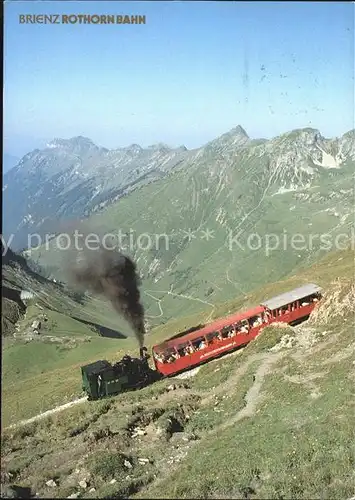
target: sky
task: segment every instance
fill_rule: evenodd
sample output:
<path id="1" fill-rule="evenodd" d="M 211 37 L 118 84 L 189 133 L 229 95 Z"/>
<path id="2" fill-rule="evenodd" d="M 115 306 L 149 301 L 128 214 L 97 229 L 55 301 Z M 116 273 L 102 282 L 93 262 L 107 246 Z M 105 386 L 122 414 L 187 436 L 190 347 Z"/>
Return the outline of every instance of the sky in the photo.
<path id="1" fill-rule="evenodd" d="M 159 142 L 175 146 L 198 147 L 240 124 L 252 138 L 269 138 L 296 128 L 315 127 L 326 137 L 341 135 L 354 127 L 354 4 L 337 2 L 155 2 L 97 2 L 13 1 L 5 2 L 4 125 L 4 150 L 9 154 L 21 156 L 55 137 L 68 138 L 80 135 L 91 138 L 96 144 L 110 148 L 122 147 L 135 143 L 145 146 Z M 146 25 L 19 24 L 20 14 L 138 14 L 146 16 Z"/>

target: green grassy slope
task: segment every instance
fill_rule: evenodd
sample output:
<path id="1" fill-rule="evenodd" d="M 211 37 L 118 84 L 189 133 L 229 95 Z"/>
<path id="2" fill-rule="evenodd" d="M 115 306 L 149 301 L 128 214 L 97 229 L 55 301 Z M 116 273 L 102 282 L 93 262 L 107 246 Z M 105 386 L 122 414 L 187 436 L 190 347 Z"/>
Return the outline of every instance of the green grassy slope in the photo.
<path id="1" fill-rule="evenodd" d="M 250 295 L 243 305 L 238 300 L 216 307 L 216 314 L 223 314 L 231 308 L 247 307 L 248 303 L 256 303 L 263 297 L 286 290 L 302 282 L 311 281 L 319 283 L 325 288 L 326 296 L 317 312 L 310 321 L 295 328 L 268 328 L 253 342 L 241 351 L 204 365 L 193 378 L 164 380 L 142 390 L 122 395 L 103 402 L 86 403 L 36 423 L 3 433 L 2 458 L 4 481 L 30 487 L 42 496 L 52 495 L 57 498 L 77 493 L 82 498 L 284 498 L 351 498 L 355 489 L 354 464 L 354 376 L 355 350 L 353 326 L 354 316 L 354 267 L 353 252 L 349 250 L 330 254 L 316 264 L 284 280 L 273 283 Z M 77 359 L 79 348 L 75 359 L 68 360 L 68 369 L 59 368 L 46 376 L 47 384 L 55 392 L 80 381 Z M 154 330 L 148 338 L 151 343 L 177 330 L 185 323 L 190 325 L 200 321 L 197 315 Z M 292 348 L 273 348 L 286 333 L 292 340 Z M 41 379 L 33 373 L 23 382 L 30 384 Z M 56 488 L 45 485 L 50 478 L 56 482 Z M 134 437 L 133 430 L 138 427 L 144 434 Z M 114 354 L 114 347 L 108 346 L 107 357 Z M 87 488 L 78 485 L 84 478 Z"/>

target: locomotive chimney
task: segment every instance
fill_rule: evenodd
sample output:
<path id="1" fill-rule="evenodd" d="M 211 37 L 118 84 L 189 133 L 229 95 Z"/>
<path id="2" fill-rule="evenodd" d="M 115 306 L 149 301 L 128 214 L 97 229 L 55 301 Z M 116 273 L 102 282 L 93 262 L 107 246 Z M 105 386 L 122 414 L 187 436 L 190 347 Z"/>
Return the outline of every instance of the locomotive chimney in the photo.
<path id="1" fill-rule="evenodd" d="M 148 352 L 147 347 L 143 346 L 140 349 L 140 358 L 141 360 L 145 360 L 145 361 L 149 359 L 151 357 L 148 354 Z"/>

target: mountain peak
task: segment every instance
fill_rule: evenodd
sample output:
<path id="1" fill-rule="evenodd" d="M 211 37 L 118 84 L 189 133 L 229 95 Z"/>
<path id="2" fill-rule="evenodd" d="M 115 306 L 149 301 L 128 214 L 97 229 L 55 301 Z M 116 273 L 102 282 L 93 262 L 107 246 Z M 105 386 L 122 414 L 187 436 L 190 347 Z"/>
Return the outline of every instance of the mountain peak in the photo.
<path id="1" fill-rule="evenodd" d="M 149 146 L 148 145 L 148 149 L 154 150 L 158 150 L 165 149 L 163 150 L 168 150 L 172 149 L 166 144 L 161 142 L 159 143 L 153 144 Z"/>
<path id="2" fill-rule="evenodd" d="M 55 138 L 47 144 L 47 148 L 66 148 L 70 149 L 77 148 L 88 148 L 97 147 L 92 140 L 86 137 L 81 136 L 77 136 L 69 139 Z"/>
<path id="3" fill-rule="evenodd" d="M 237 125 L 235 128 L 231 129 L 229 133 L 234 135 L 241 136 L 242 136 L 249 139 L 249 137 L 247 133 L 244 128 L 240 125 Z"/>
<path id="4" fill-rule="evenodd" d="M 250 139 L 243 127 L 240 124 L 219 137 L 207 143 L 206 147 L 219 148 L 224 147 L 231 148 L 235 148 L 242 147 L 249 143 Z"/>
<path id="5" fill-rule="evenodd" d="M 276 138 L 278 140 L 290 139 L 293 141 L 298 141 L 310 146 L 322 141 L 323 138 L 319 130 L 314 128 L 306 127 L 307 128 L 296 129 L 281 135 Z"/>
<path id="6" fill-rule="evenodd" d="M 142 151 L 142 147 L 139 145 L 135 143 L 132 144 L 124 148 L 125 150 L 125 151 L 133 153 L 140 153 Z"/>

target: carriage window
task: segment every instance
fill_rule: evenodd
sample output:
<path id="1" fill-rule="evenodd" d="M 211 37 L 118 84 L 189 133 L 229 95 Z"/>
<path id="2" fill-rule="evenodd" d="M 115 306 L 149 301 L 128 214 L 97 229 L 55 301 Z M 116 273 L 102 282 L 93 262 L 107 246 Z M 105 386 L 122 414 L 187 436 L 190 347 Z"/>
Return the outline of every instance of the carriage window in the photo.
<path id="1" fill-rule="evenodd" d="M 177 351 L 180 357 L 185 356 L 187 353 L 188 355 L 188 343 L 184 343 L 177 346 Z"/>
<path id="2" fill-rule="evenodd" d="M 318 302 L 321 298 L 321 294 L 319 293 L 314 294 L 312 297 L 312 301 L 314 302 Z"/>
<path id="3" fill-rule="evenodd" d="M 259 316 L 255 316 L 249 319 L 249 324 L 250 322 L 251 327 L 256 327 L 262 324 L 262 319 L 261 315 L 257 315 Z"/>
<path id="4" fill-rule="evenodd" d="M 224 339 L 228 337 L 228 334 L 231 329 L 231 327 L 227 326 L 228 327 L 224 327 L 221 331 L 222 337 Z"/>
<path id="5" fill-rule="evenodd" d="M 230 338 L 234 337 L 237 333 L 237 329 L 236 324 L 233 324 L 228 327 L 227 337 Z"/>
<path id="6" fill-rule="evenodd" d="M 153 351 L 153 355 L 155 359 L 159 362 L 164 362 L 164 357 L 162 352 L 159 352 Z"/>
<path id="7" fill-rule="evenodd" d="M 308 297 L 302 298 L 301 301 L 301 306 L 306 306 L 310 304 L 311 303 L 311 299 L 308 295 Z"/>
<path id="8" fill-rule="evenodd" d="M 192 344 L 195 350 L 199 350 L 204 349 L 207 345 L 205 337 L 200 337 L 192 342 Z"/>
<path id="9" fill-rule="evenodd" d="M 184 356 L 192 354 L 194 352 L 194 348 L 192 344 L 189 342 L 185 342 L 184 344 L 180 344 L 177 348 L 180 356 Z"/>
<path id="10" fill-rule="evenodd" d="M 169 363 L 173 362 L 180 357 L 179 356 L 179 355 L 175 348 L 169 348 L 164 351 L 159 353 L 155 356 L 158 361 L 165 363 Z"/>
<path id="11" fill-rule="evenodd" d="M 214 332 L 208 333 L 206 336 L 207 343 L 209 344 L 215 341 L 216 339 L 217 341 L 218 336 L 218 332 L 216 331 Z"/>
<path id="12" fill-rule="evenodd" d="M 243 320 L 235 324 L 237 334 L 243 333 L 247 333 L 249 330 L 249 325 L 248 320 Z"/>

